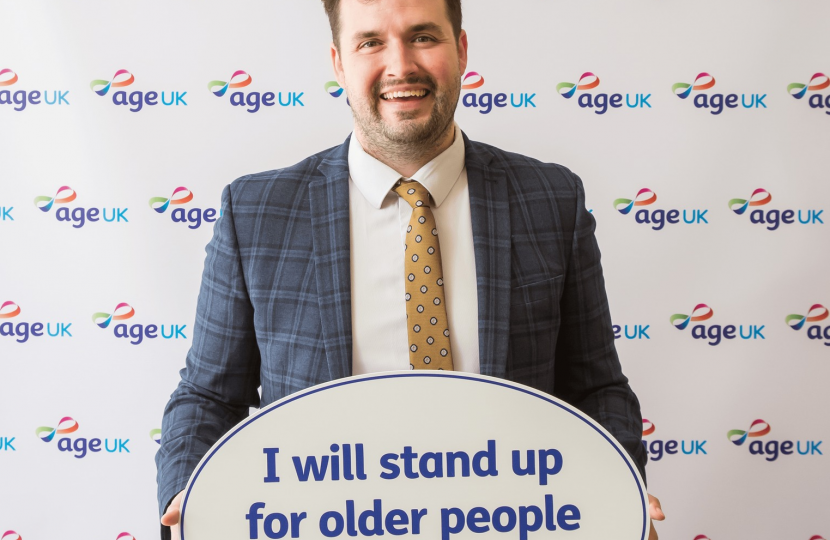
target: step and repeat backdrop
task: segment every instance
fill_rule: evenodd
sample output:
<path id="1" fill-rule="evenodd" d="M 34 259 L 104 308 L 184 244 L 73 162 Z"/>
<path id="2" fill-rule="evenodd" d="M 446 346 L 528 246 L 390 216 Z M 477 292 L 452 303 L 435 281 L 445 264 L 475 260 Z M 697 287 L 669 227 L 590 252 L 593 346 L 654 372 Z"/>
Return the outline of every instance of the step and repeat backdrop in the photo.
<path id="1" fill-rule="evenodd" d="M 649 490 L 662 499 L 668 519 L 660 528 L 662 537 L 682 540 L 771 539 L 812 540 L 830 539 L 827 386 L 830 379 L 830 181 L 830 62 L 826 28 L 830 4 L 817 1 L 655 1 L 466 0 L 464 26 L 469 34 L 469 62 L 456 119 L 471 138 L 567 166 L 582 177 L 597 227 L 619 355 L 643 408 Z M 205 248 L 220 213 L 222 187 L 243 174 L 283 167 L 345 140 L 353 125 L 347 97 L 332 79 L 328 22 L 319 1 L 306 0 L 75 2 L 0 0 L 0 441 L 0 534 L 3 539 L 149 539 L 158 535 L 154 456 L 159 444 L 162 412 L 190 345 Z"/>

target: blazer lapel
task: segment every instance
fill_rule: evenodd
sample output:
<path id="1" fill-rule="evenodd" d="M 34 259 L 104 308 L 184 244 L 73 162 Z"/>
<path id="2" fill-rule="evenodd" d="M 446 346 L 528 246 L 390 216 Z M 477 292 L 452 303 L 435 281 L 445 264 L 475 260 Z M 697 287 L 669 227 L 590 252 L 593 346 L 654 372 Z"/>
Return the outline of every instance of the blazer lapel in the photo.
<path id="1" fill-rule="evenodd" d="M 352 353 L 349 202 L 348 138 L 344 144 L 332 150 L 322 161 L 318 168 L 324 177 L 316 176 L 309 184 L 313 247 L 313 256 L 315 264 L 318 301 L 322 319 L 323 340 L 330 374 L 332 380 L 351 375 Z"/>
<path id="2" fill-rule="evenodd" d="M 470 141 L 464 134 L 466 159 L 477 282 L 480 369 L 482 374 L 498 377 L 505 376 L 508 345 L 511 271 L 511 233 L 506 172 L 491 165 L 494 156 L 483 146 Z"/>

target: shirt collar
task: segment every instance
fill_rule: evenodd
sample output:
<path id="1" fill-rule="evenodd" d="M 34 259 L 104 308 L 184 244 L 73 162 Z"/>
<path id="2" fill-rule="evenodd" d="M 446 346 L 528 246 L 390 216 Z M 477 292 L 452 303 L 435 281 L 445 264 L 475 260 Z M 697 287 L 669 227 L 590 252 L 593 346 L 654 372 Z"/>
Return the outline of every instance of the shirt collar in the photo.
<path id="1" fill-rule="evenodd" d="M 352 180 L 361 193 L 373 207 L 380 209 L 384 199 L 397 182 L 403 177 L 392 168 L 365 152 L 353 131 L 350 140 L 348 159 L 349 171 Z M 429 192 L 437 208 L 443 202 L 460 176 L 465 166 L 465 149 L 461 131 L 456 123 L 454 138 L 452 145 L 418 170 L 411 178 L 421 183 Z"/>

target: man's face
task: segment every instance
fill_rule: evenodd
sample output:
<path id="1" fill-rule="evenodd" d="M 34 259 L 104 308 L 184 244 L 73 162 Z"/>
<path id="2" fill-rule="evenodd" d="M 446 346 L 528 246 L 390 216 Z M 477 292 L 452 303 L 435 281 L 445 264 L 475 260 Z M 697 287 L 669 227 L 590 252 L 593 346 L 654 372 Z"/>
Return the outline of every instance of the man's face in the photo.
<path id="1" fill-rule="evenodd" d="M 463 31 L 456 42 L 443 0 L 341 0 L 339 15 L 340 24 L 339 49 L 332 47 L 332 59 L 339 84 L 346 89 L 352 108 L 357 129 L 373 144 L 428 144 L 442 137 L 451 123 L 459 96 L 461 74 L 466 67 L 467 53 L 466 35 Z"/>

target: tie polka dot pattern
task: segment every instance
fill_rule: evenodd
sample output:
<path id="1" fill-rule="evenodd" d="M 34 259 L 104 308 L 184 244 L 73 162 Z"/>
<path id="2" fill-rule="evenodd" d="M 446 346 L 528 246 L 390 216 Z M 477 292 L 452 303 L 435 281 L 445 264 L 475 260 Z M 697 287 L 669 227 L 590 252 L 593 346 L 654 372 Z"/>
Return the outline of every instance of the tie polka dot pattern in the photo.
<path id="1" fill-rule="evenodd" d="M 393 190 L 413 207 L 413 211 L 407 231 L 405 249 L 406 301 L 410 364 L 411 369 L 453 370 L 453 366 L 444 296 L 440 249 L 434 217 L 430 208 L 429 192 L 416 181 L 403 181 Z"/>

